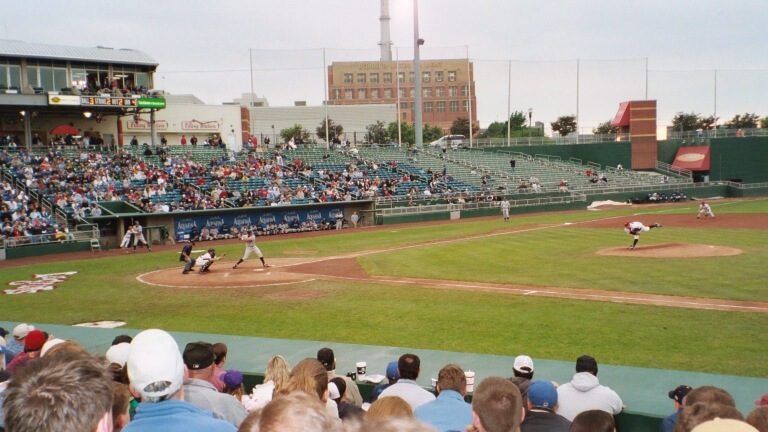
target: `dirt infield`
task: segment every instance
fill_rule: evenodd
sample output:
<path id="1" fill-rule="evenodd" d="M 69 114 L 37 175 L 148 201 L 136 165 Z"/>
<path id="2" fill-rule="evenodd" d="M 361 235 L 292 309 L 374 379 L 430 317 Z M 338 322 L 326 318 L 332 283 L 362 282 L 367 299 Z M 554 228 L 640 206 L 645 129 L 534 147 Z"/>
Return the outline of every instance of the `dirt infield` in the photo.
<path id="1" fill-rule="evenodd" d="M 650 225 L 654 223 L 660 223 L 664 227 L 670 227 L 699 228 L 703 227 L 712 228 L 725 228 L 768 229 L 768 214 L 723 214 L 714 218 L 707 218 L 697 219 L 695 213 L 688 215 L 670 214 L 656 213 L 652 215 L 642 213 L 637 215 L 620 219 L 616 218 L 604 219 L 581 223 L 573 226 L 578 227 L 607 228 L 615 228 L 619 230 L 623 229 L 623 223 L 629 221 L 640 221 L 646 225 Z"/>

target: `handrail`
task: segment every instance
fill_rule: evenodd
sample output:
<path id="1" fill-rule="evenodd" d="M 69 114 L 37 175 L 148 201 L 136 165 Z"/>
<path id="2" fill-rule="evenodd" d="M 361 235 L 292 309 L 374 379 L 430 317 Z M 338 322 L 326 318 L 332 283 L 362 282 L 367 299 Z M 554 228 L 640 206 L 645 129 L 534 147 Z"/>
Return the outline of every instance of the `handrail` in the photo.
<path id="1" fill-rule="evenodd" d="M 689 178 L 693 178 L 692 171 L 674 166 L 660 161 L 656 161 L 656 168 L 657 170 L 665 172 L 669 174 L 674 174 Z"/>

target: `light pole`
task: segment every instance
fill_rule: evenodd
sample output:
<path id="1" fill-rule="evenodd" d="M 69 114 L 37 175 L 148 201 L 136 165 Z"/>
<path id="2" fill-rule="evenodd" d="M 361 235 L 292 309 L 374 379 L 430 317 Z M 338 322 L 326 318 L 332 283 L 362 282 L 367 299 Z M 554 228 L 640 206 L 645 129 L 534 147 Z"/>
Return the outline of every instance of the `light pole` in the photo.
<path id="1" fill-rule="evenodd" d="M 414 119 L 415 141 L 415 147 L 421 149 L 423 145 L 422 103 L 422 97 L 421 93 L 422 89 L 421 80 L 422 82 L 420 62 L 420 46 L 424 44 L 424 40 L 419 38 L 418 17 L 418 0 L 414 0 L 413 4 L 414 10 L 414 60 L 415 96 Z"/>

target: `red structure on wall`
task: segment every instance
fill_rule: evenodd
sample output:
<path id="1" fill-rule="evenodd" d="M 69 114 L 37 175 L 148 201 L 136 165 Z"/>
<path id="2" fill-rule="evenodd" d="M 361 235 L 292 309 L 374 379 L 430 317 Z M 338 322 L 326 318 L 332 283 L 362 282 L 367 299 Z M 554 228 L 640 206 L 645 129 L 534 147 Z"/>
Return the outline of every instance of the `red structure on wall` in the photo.
<path id="1" fill-rule="evenodd" d="M 631 142 L 632 160 L 632 169 L 655 169 L 658 155 L 656 130 L 657 126 L 657 103 L 654 99 L 649 101 L 632 101 L 622 102 L 611 124 L 614 127 L 619 127 L 619 134 L 629 134 Z"/>

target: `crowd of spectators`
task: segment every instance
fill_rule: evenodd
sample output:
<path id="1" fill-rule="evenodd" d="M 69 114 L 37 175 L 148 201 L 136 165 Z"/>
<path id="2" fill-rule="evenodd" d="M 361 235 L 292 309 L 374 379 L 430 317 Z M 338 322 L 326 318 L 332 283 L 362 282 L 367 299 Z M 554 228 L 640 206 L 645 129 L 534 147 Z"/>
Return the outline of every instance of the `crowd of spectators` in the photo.
<path id="1" fill-rule="evenodd" d="M 0 238 L 10 240 L 17 244 L 22 243 L 38 243 L 52 241 L 68 241 L 74 238 L 67 227 L 56 224 L 51 214 L 34 199 L 28 196 L 22 189 L 7 181 L 1 181 L 0 186 Z"/>
<path id="2" fill-rule="evenodd" d="M 432 392 L 416 384 L 422 367 L 418 355 L 407 353 L 387 365 L 386 382 L 375 387 L 368 402 L 362 398 L 354 374 L 340 375 L 336 373 L 336 353 L 326 346 L 318 350 L 316 358 L 304 358 L 292 368 L 282 355 L 273 356 L 267 363 L 263 382 L 246 393 L 243 374 L 236 369 L 225 370 L 228 349 L 225 343 L 189 342 L 181 349 L 171 334 L 159 329 L 144 330 L 134 337 L 126 335 L 117 336 L 103 358 L 91 355 L 76 341 L 59 339 L 27 324 L 19 324 L 6 339 L 0 338 L 0 427 L 15 432 L 33 432 L 45 424 L 47 430 L 118 431 L 240 431 L 245 432 L 310 431 L 337 431 L 616 432 L 614 417 L 625 408 L 619 394 L 599 382 L 597 361 L 588 355 L 578 357 L 572 381 L 559 386 L 550 380 L 534 379 L 534 362 L 524 354 L 515 358 L 512 378 L 487 377 L 474 387 L 474 375 L 451 363 L 441 368 Z M 734 399 L 724 389 L 708 386 L 693 388 L 682 385 L 668 393 L 676 411 L 663 420 L 660 432 L 768 431 L 768 394 L 754 402 L 759 406 L 745 418 L 735 407 Z M 471 404 L 465 401 L 470 390 L 473 394 Z"/>

